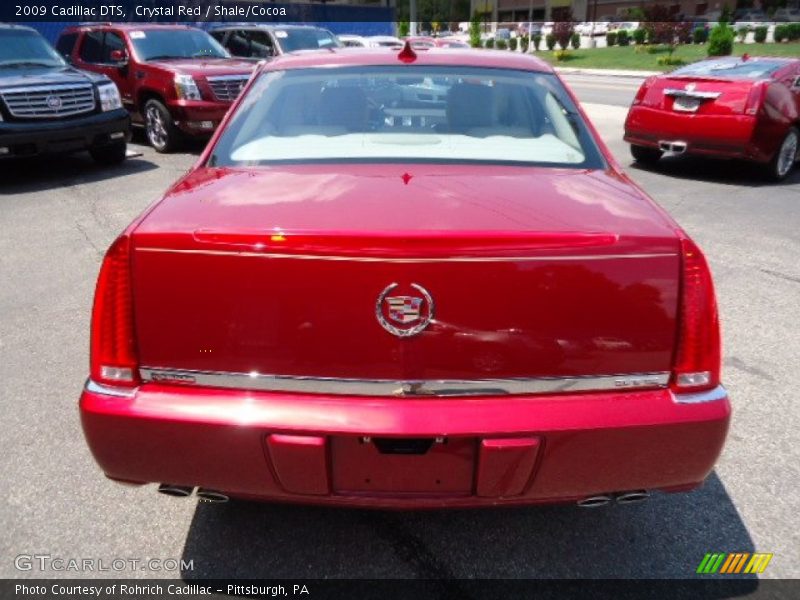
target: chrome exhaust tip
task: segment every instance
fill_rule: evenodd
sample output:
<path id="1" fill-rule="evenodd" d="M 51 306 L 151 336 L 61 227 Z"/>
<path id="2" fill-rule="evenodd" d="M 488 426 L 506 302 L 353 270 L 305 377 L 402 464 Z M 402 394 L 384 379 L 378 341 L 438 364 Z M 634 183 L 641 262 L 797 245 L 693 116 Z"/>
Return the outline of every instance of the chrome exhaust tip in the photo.
<path id="1" fill-rule="evenodd" d="M 204 502 L 217 503 L 224 503 L 229 501 L 229 497 L 225 494 L 218 491 L 199 488 L 196 493 L 196 495 L 200 500 Z"/>
<path id="2" fill-rule="evenodd" d="M 684 142 L 673 142 L 671 145 L 671 152 L 674 154 L 683 154 L 687 148 L 687 144 Z"/>
<path id="3" fill-rule="evenodd" d="M 193 487 L 182 486 L 171 484 L 163 483 L 159 485 L 157 492 L 174 497 L 186 497 L 191 495 L 194 489 Z"/>
<path id="4" fill-rule="evenodd" d="M 587 508 L 591 508 L 604 506 L 610 503 L 612 499 L 610 496 L 604 495 L 598 495 L 596 496 L 591 496 L 578 501 L 576 506 Z"/>
<path id="5" fill-rule="evenodd" d="M 658 141 L 659 148 L 662 152 L 675 154 L 678 155 L 685 153 L 687 149 L 688 144 L 684 141 Z"/>
<path id="6" fill-rule="evenodd" d="M 616 502 L 619 504 L 630 504 L 642 502 L 646 500 L 650 497 L 650 493 L 645 490 L 637 490 L 635 491 L 627 492 L 616 495 Z"/>

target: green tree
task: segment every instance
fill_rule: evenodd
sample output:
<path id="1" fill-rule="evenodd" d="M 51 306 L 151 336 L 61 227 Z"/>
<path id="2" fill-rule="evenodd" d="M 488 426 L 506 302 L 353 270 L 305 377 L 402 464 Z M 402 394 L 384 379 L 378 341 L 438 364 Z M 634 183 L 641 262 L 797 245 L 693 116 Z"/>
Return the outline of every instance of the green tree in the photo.
<path id="1" fill-rule="evenodd" d="M 398 36 L 402 38 L 409 35 L 410 29 L 410 23 L 406 20 L 402 20 L 397 23 L 397 28 Z"/>
<path id="2" fill-rule="evenodd" d="M 477 48 L 481 47 L 480 18 L 479 12 L 475 11 L 471 19 L 469 29 L 470 44 L 472 48 Z"/>
<path id="3" fill-rule="evenodd" d="M 726 56 L 732 54 L 733 46 L 735 35 L 733 29 L 729 27 L 726 23 L 721 22 L 713 28 L 709 36 L 707 52 L 708 56 Z"/>

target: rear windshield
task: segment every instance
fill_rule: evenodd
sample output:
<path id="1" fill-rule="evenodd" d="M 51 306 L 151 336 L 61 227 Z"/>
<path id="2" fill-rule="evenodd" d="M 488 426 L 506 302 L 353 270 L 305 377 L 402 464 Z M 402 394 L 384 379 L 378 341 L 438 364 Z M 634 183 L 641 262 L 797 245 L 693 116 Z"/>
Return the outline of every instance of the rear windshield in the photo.
<path id="1" fill-rule="evenodd" d="M 210 162 L 214 165 L 253 165 L 280 162 L 344 161 L 489 162 L 557 165 L 576 168 L 600 168 L 603 163 L 596 146 L 570 98 L 554 75 L 524 71 L 459 67 L 374 66 L 349 68 L 315 68 L 266 72 L 259 77 L 217 143 Z"/>
<path id="2" fill-rule="evenodd" d="M 298 50 L 328 48 L 338 47 L 339 43 L 331 32 L 323 29 L 297 29 L 274 30 L 274 35 L 284 52 L 290 52 Z"/>
<path id="3" fill-rule="evenodd" d="M 0 67 L 28 67 L 32 66 L 53 67 L 60 67 L 66 65 L 61 57 L 42 36 L 35 32 L 22 29 L 0 29 Z"/>
<path id="4" fill-rule="evenodd" d="M 746 61 L 722 60 L 715 60 L 711 59 L 698 62 L 678 69 L 672 72 L 671 76 L 692 76 L 722 78 L 749 78 L 756 79 L 767 77 L 780 68 L 785 64 L 777 61 L 750 59 Z"/>
<path id="5" fill-rule="evenodd" d="M 143 61 L 176 58 L 225 58 L 230 56 L 220 44 L 204 31 L 189 29 L 148 29 L 139 31 L 130 31 L 129 37 L 139 59 Z"/>

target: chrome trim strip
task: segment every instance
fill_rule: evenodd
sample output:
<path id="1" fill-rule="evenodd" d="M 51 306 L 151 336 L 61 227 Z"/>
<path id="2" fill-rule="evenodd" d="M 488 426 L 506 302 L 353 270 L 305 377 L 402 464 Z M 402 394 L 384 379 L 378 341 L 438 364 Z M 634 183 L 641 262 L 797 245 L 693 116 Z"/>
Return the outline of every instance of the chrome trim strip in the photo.
<path id="1" fill-rule="evenodd" d="M 692 91 L 673 88 L 668 88 L 664 90 L 664 95 L 688 97 L 700 99 L 717 99 L 721 94 L 721 92 L 714 92 Z"/>
<path id="2" fill-rule="evenodd" d="M 80 91 L 93 90 L 93 85 L 90 83 L 75 82 L 77 83 L 66 83 L 47 85 L 27 86 L 23 86 L 3 89 L 3 95 L 8 94 L 13 94 L 33 92 L 41 93 L 55 91 L 55 92 L 74 89 Z"/>
<path id="3" fill-rule="evenodd" d="M 143 367 L 139 370 L 143 381 L 260 391 L 365 396 L 393 396 L 397 397 L 432 396 L 506 395 L 641 389 L 665 387 L 671 374 L 665 372 L 601 376 L 457 380 L 411 380 L 407 381 L 382 379 L 376 380 L 268 375 L 257 373 L 212 372 L 148 367 Z"/>
<path id="4" fill-rule="evenodd" d="M 135 396 L 137 388 L 128 388 L 116 387 L 100 384 L 88 378 L 85 385 L 85 390 L 89 392 L 94 393 L 118 397 L 131 398 Z"/>
<path id="5" fill-rule="evenodd" d="M 535 261 L 605 260 L 677 257 L 677 253 L 651 253 L 595 255 L 517 256 L 455 257 L 403 258 L 359 256 L 320 255 L 251 252 L 245 251 L 210 250 L 177 249 L 144 247 L 135 249 L 139 252 L 174 253 L 187 254 L 214 255 L 230 255 L 278 259 L 312 260 L 368 262 L 410 263 L 455 262 L 512 262 Z"/>
<path id="6" fill-rule="evenodd" d="M 702 392 L 679 394 L 681 393 L 673 393 L 673 398 L 676 403 L 681 404 L 697 404 L 722 400 L 728 397 L 727 390 L 721 385 L 718 386 L 710 390 Z"/>

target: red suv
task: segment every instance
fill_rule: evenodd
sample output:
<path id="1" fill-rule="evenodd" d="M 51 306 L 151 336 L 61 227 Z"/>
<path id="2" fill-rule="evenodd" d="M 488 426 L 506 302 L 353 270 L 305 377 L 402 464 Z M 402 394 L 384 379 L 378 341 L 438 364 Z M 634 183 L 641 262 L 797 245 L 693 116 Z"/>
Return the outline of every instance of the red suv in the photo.
<path id="1" fill-rule="evenodd" d="M 131 113 L 133 125 L 144 125 L 149 143 L 159 152 L 169 152 L 178 147 L 184 136 L 207 137 L 213 132 L 248 80 L 254 66 L 252 62 L 232 59 L 226 50 L 206 32 L 192 27 L 176 25 L 128 24 L 94 24 L 65 28 L 56 44 L 57 50 L 75 67 L 107 75 L 117 84 L 124 104 Z"/>

